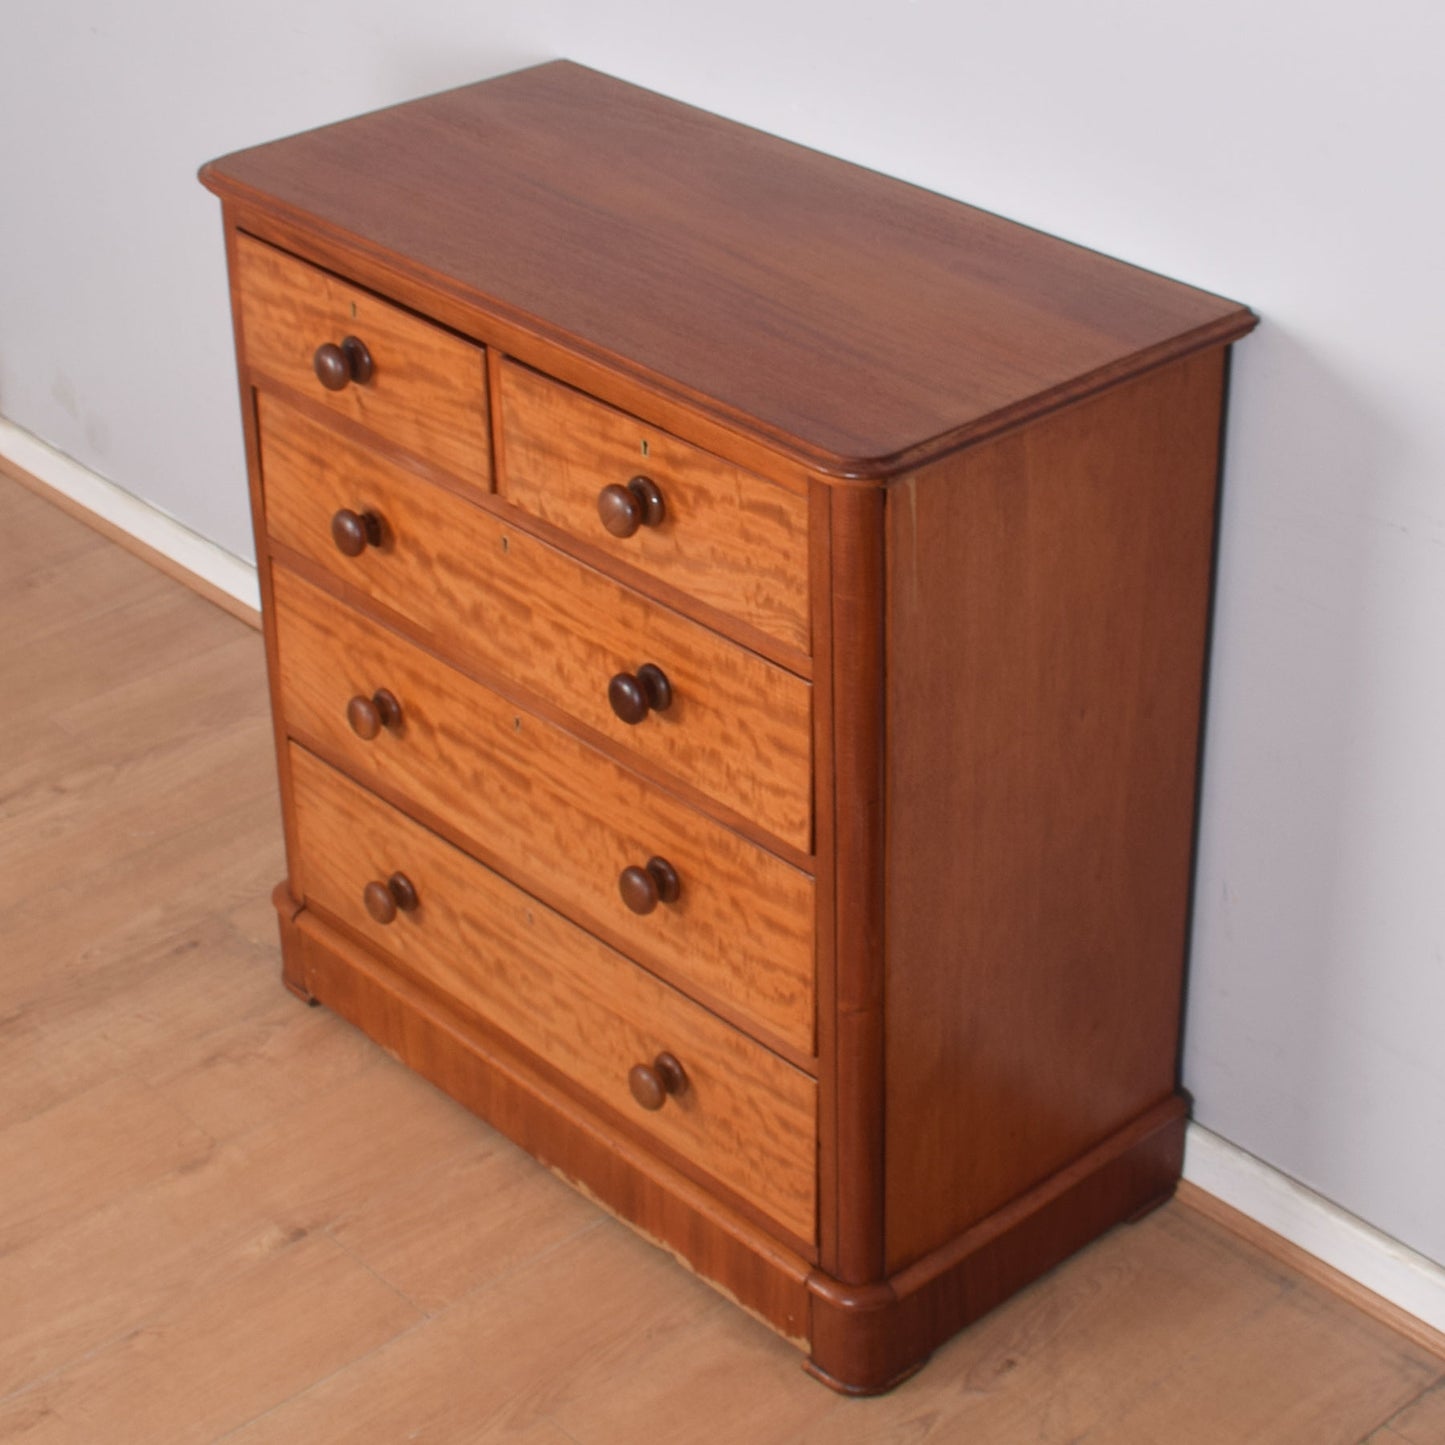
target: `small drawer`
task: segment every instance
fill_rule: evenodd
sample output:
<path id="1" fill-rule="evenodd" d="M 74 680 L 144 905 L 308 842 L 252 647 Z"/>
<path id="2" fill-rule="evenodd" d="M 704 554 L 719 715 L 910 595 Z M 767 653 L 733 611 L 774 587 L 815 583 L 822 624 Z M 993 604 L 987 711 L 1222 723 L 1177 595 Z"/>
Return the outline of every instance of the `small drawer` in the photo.
<path id="1" fill-rule="evenodd" d="M 287 729 L 319 747 L 366 784 L 387 788 L 442 820 L 500 871 L 592 928 L 603 928 L 636 959 L 750 1027 L 760 1027 L 805 1056 L 814 1053 L 813 879 L 566 733 L 522 710 L 304 580 L 278 567 L 274 583 L 280 699 Z"/>
<path id="2" fill-rule="evenodd" d="M 740 468 L 659 429 L 510 361 L 501 366 L 502 489 L 511 502 L 560 529 L 805 653 L 809 651 L 807 498 Z"/>
<path id="3" fill-rule="evenodd" d="M 742 1196 L 796 1237 L 811 1242 L 815 1228 L 816 1086 L 812 1078 L 721 1021 L 558 914 L 293 744 L 290 750 L 299 857 L 293 861 L 293 887 L 305 901 L 338 919 L 457 1005 L 510 1036 L 592 1096 Z M 679 1062 L 685 1083 L 670 1089 L 665 1054 Z"/>
<path id="4" fill-rule="evenodd" d="M 253 372 L 276 381 L 350 419 L 371 428 L 421 458 L 489 491 L 491 486 L 490 440 L 484 350 L 460 337 L 243 234 L 237 240 L 235 284 L 239 293 L 245 360 Z"/>
<path id="5" fill-rule="evenodd" d="M 277 397 L 259 396 L 264 509 L 272 540 L 308 558 L 424 631 L 447 656 L 527 691 L 806 853 L 812 848 L 811 685 L 791 672 L 654 602 L 283 404 Z"/>

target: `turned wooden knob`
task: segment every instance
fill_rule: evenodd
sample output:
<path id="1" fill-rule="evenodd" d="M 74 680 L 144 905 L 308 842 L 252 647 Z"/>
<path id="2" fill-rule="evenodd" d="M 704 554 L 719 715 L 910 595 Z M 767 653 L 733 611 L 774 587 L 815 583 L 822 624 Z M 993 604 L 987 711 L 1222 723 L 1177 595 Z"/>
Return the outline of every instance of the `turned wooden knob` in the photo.
<path id="1" fill-rule="evenodd" d="M 659 488 L 649 477 L 639 475 L 632 478 L 625 486 L 616 483 L 603 487 L 598 498 L 598 511 L 601 522 L 608 532 L 620 538 L 632 536 L 641 526 L 658 527 L 665 516 L 665 504 Z"/>
<path id="2" fill-rule="evenodd" d="M 663 712 L 671 706 L 673 699 L 671 684 L 660 668 L 648 662 L 637 669 L 637 673 L 619 673 L 609 681 L 608 700 L 614 714 L 624 723 L 635 725 L 643 721 L 650 711 Z"/>
<path id="3" fill-rule="evenodd" d="M 388 689 L 379 689 L 369 698 L 360 695 L 354 696 L 348 702 L 346 712 L 347 720 L 352 730 L 358 737 L 369 741 L 377 737 L 383 727 L 393 730 L 399 729 L 402 719 L 401 705 L 396 697 Z"/>
<path id="4" fill-rule="evenodd" d="M 403 873 L 396 872 L 384 883 L 376 880 L 368 881 L 363 890 L 363 901 L 368 913 L 376 922 L 384 925 L 389 924 L 395 919 L 398 909 L 405 911 L 415 910 L 418 905 L 418 896 L 414 885 Z"/>
<path id="5" fill-rule="evenodd" d="M 330 526 L 332 538 L 339 551 L 349 557 L 359 556 L 368 546 L 380 547 L 382 539 L 382 524 L 380 516 L 370 511 L 359 512 L 343 508 L 333 515 Z"/>
<path id="6" fill-rule="evenodd" d="M 318 379 L 325 388 L 332 391 L 341 391 L 352 382 L 364 384 L 370 380 L 374 370 L 372 358 L 366 345 L 356 336 L 347 336 L 340 345 L 329 342 L 319 345 L 313 355 L 313 369 Z"/>
<path id="7" fill-rule="evenodd" d="M 636 1102 L 645 1109 L 652 1111 L 660 1109 L 669 1095 L 678 1096 L 687 1091 L 688 1079 L 680 1062 L 669 1052 L 660 1052 L 651 1064 L 636 1064 L 628 1074 L 629 1088 Z"/>
<path id="8" fill-rule="evenodd" d="M 680 880 L 676 871 L 668 861 L 660 857 L 653 857 L 642 867 L 634 865 L 626 867 L 619 876 L 619 891 L 626 906 L 636 914 L 645 915 L 654 911 L 659 903 L 674 903 L 680 895 Z"/>

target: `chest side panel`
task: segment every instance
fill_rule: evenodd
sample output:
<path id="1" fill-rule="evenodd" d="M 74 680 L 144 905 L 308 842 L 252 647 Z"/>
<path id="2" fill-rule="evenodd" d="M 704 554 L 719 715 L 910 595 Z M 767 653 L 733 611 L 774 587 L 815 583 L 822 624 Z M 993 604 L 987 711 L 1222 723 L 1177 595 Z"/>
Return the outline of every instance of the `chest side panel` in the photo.
<path id="1" fill-rule="evenodd" d="M 1072 1161 L 1174 1090 L 1196 787 L 1197 749 L 1212 552 L 1223 356 L 1218 350 L 1155 373 L 908 479 L 890 491 L 887 504 L 886 865 L 886 1248 L 890 1269 L 910 1262 Z"/>

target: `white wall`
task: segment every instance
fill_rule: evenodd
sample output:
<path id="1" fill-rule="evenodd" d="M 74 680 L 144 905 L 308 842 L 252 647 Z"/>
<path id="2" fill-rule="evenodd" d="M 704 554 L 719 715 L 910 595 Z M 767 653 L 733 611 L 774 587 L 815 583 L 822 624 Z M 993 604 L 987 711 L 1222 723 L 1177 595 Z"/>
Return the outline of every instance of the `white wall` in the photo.
<path id="1" fill-rule="evenodd" d="M 1438 152 L 1445 125 L 1445 11 L 1426 0 L 1379 0 L 1373 7 L 1224 0 L 1203 7 L 1144 0 L 1016 0 L 1010 5 L 937 0 L 733 0 L 728 6 L 553 0 L 466 5 L 457 0 L 255 0 L 245 8 L 169 0 L 10 6 L 0 53 L 0 412 L 240 554 L 249 552 L 217 207 L 192 179 L 208 156 L 416 94 L 561 54 L 1252 303 L 1267 321 L 1236 353 L 1186 1070 L 1202 1122 L 1438 1261 L 1445 1261 L 1445 199 Z"/>

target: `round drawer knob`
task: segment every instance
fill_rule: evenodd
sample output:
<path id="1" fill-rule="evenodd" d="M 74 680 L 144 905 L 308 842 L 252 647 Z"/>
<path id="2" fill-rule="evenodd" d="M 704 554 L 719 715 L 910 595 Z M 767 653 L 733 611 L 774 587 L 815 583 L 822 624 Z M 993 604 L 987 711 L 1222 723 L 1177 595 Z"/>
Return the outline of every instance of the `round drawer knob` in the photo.
<path id="1" fill-rule="evenodd" d="M 669 1095 L 678 1096 L 686 1092 L 689 1082 L 681 1064 L 671 1053 L 663 1052 L 657 1055 L 652 1064 L 637 1064 L 630 1071 L 628 1077 L 629 1087 L 634 1099 L 642 1108 L 652 1111 L 661 1109 Z"/>
<path id="2" fill-rule="evenodd" d="M 410 912 L 418 907 L 418 896 L 414 884 L 402 873 L 396 872 L 384 883 L 376 880 L 368 881 L 363 890 L 363 903 L 370 917 L 379 924 L 388 925 L 395 919 L 398 909 Z"/>
<path id="3" fill-rule="evenodd" d="M 351 557 L 359 556 L 369 546 L 378 548 L 381 544 L 383 532 L 381 517 L 372 511 L 359 512 L 343 508 L 333 515 L 330 526 L 333 543 L 342 554 Z"/>
<path id="4" fill-rule="evenodd" d="M 329 342 L 319 345 L 313 355 L 313 371 L 325 389 L 341 392 L 351 381 L 363 385 L 371 379 L 374 369 L 372 358 L 366 345 L 356 336 L 347 336 L 340 345 Z"/>
<path id="5" fill-rule="evenodd" d="M 660 903 L 674 903 L 680 895 L 680 880 L 676 871 L 668 861 L 660 857 L 652 857 L 643 868 L 635 865 L 625 868 L 619 876 L 619 889 L 623 902 L 633 912 L 639 915 L 651 914 Z"/>
<path id="6" fill-rule="evenodd" d="M 663 712 L 671 706 L 673 699 L 672 685 L 660 668 L 648 662 L 637 669 L 637 673 L 619 673 L 609 681 L 608 700 L 614 714 L 624 723 L 635 725 L 643 721 L 650 711 Z"/>
<path id="7" fill-rule="evenodd" d="M 376 738 L 383 727 L 394 731 L 399 729 L 402 719 L 401 705 L 395 696 L 387 689 L 379 689 L 369 698 L 360 695 L 354 696 L 348 702 L 346 712 L 348 724 L 357 736 L 368 741 Z"/>
<path id="8" fill-rule="evenodd" d="M 603 526 L 611 534 L 620 538 L 631 537 L 641 526 L 658 527 L 665 517 L 665 503 L 659 488 L 649 477 L 639 475 L 632 478 L 625 486 L 616 483 L 603 487 L 598 498 L 598 513 Z"/>

